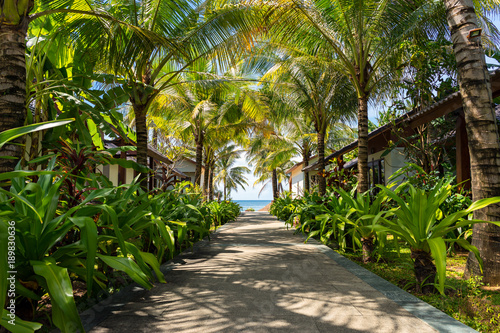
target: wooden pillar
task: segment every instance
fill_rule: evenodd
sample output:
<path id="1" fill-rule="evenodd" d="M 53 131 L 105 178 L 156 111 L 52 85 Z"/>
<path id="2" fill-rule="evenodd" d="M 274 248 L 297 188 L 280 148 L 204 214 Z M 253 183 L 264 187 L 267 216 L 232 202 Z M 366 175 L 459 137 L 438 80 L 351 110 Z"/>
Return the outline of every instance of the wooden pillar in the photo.
<path id="1" fill-rule="evenodd" d="M 458 184 L 464 182 L 459 188 L 467 190 L 471 189 L 471 181 L 470 183 L 471 176 L 470 163 L 470 159 L 466 127 L 463 110 L 460 110 L 459 114 L 457 118 L 456 129 L 456 179 Z"/>
<path id="2" fill-rule="evenodd" d="M 155 169 L 154 164 L 155 166 L 154 158 L 150 156 L 149 157 L 149 166 L 151 170 L 153 170 L 149 177 L 149 189 L 151 192 L 154 188 L 155 174 Z"/>
<path id="3" fill-rule="evenodd" d="M 126 183 L 126 169 L 123 167 L 119 165 L 118 168 L 118 185 L 121 185 Z M 122 151 L 120 155 L 120 157 L 121 159 L 126 160 L 127 158 L 127 153 L 123 151 Z"/>

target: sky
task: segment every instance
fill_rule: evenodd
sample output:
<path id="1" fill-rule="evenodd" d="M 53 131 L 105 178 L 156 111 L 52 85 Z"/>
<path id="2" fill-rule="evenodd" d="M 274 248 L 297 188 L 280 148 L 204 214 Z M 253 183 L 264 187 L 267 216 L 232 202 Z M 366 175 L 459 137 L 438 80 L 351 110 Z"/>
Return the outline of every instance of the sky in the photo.
<path id="1" fill-rule="evenodd" d="M 263 184 L 258 184 L 254 187 L 253 185 L 257 178 L 258 177 L 253 176 L 253 168 L 249 167 L 246 159 L 246 154 L 242 154 L 242 156 L 236 161 L 235 165 L 240 166 L 246 166 L 251 169 L 251 173 L 246 175 L 249 186 L 245 189 L 239 188 L 237 192 L 235 191 L 231 193 L 231 198 L 234 200 L 272 200 L 272 189 L 269 184 L 265 190 L 261 193 L 259 198 L 259 193 L 261 189 Z"/>
<path id="2" fill-rule="evenodd" d="M 272 189 L 270 185 L 265 188 L 259 196 L 259 193 L 262 187 L 262 184 L 253 185 L 257 177 L 253 176 L 253 170 L 248 164 L 246 160 L 246 155 L 242 155 L 242 157 L 237 160 L 235 165 L 240 166 L 246 166 L 251 169 L 251 173 L 247 174 L 247 181 L 249 186 L 244 189 L 239 188 L 238 191 L 231 192 L 231 196 L 233 200 L 272 200 Z M 374 121 L 380 109 L 379 107 L 369 106 L 369 118 Z M 493 22 L 496 27 L 500 27 L 500 20 L 497 18 L 493 18 Z M 486 63 L 497 63 L 494 59 L 488 58 Z"/>

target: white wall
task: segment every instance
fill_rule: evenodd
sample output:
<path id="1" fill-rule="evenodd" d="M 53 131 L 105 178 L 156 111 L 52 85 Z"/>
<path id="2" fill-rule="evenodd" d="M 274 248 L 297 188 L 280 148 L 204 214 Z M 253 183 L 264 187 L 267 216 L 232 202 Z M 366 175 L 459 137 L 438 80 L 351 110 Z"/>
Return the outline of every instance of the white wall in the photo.
<path id="1" fill-rule="evenodd" d="M 383 157 L 384 159 L 384 166 L 385 184 L 389 186 L 389 177 L 401 168 L 405 166 L 408 162 L 405 157 L 404 149 L 400 147 L 396 147 L 398 148 L 393 149 L 390 153 Z M 368 162 L 379 160 L 381 156 L 385 151 L 382 151 L 369 155 Z M 400 177 L 398 177 L 397 182 L 401 181 L 403 179 Z"/>

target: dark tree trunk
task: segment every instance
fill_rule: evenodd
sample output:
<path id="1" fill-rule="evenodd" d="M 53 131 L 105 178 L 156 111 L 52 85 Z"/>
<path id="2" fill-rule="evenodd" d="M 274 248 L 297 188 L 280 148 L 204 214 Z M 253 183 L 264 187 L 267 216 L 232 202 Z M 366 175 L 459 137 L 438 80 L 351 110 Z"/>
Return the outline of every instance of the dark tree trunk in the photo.
<path id="1" fill-rule="evenodd" d="M 358 103 L 359 103 L 358 112 L 358 186 L 357 190 L 359 194 L 365 192 L 369 189 L 368 178 L 368 112 L 368 100 L 366 96 L 359 98 Z"/>
<path id="2" fill-rule="evenodd" d="M 204 139 L 203 134 L 199 134 L 195 137 L 196 143 L 196 158 L 195 181 L 195 185 L 200 187 L 201 183 L 202 164 L 203 152 L 203 143 Z"/>
<path id="3" fill-rule="evenodd" d="M 276 200 L 279 196 L 278 191 L 277 174 L 276 169 L 273 169 L 272 172 L 272 183 L 273 199 Z"/>
<path id="4" fill-rule="evenodd" d="M 318 132 L 317 134 L 318 156 L 318 164 L 319 168 L 318 172 L 318 183 L 319 195 L 323 197 L 326 193 L 326 179 L 324 175 L 325 175 L 325 146 L 324 142 L 325 138 L 325 134 L 322 132 Z"/>
<path id="5" fill-rule="evenodd" d="M 310 185 L 309 172 L 304 172 L 304 192 L 306 193 L 310 192 Z M 308 165 L 309 167 L 309 154 L 308 152 L 304 152 L 303 157 L 303 163 L 305 169 Z"/>
<path id="6" fill-rule="evenodd" d="M 470 156 L 472 193 L 474 201 L 481 199 L 500 195 L 500 146 L 498 130 L 495 115 L 492 106 L 492 96 L 490 78 L 486 65 L 484 51 L 480 42 L 480 38 L 467 38 L 469 31 L 478 27 L 478 20 L 474 9 L 472 0 L 443 0 L 447 10 L 447 19 L 451 34 L 458 71 L 458 79 L 463 102 Z M 500 285 L 500 228 L 489 224 L 475 224 L 473 228 L 473 237 L 472 244 L 478 248 L 483 262 L 483 282 L 493 285 Z M 481 210 L 474 212 L 474 218 L 489 221 L 500 221 L 500 204 L 489 206 Z M 481 275 L 478 263 L 473 253 L 469 253 L 466 270 L 470 274 Z"/>
<path id="7" fill-rule="evenodd" d="M 214 200 L 214 173 L 215 161 L 213 161 L 210 163 L 210 167 L 209 186 L 209 199 L 210 201 Z"/>
<path id="8" fill-rule="evenodd" d="M 147 160 L 148 154 L 148 130 L 146 120 L 146 106 L 133 104 L 133 108 L 135 113 L 137 142 L 137 163 L 138 163 L 146 167 L 148 166 Z M 147 192 L 147 174 L 141 174 L 140 181 L 141 187 Z"/>
<path id="9" fill-rule="evenodd" d="M 203 192 L 204 200 L 207 201 L 209 200 L 209 186 L 210 170 L 211 172 L 209 157 L 210 157 L 209 150 L 207 147 L 204 161 L 205 169 L 204 175 Z"/>
<path id="10" fill-rule="evenodd" d="M 26 72 L 25 53 L 27 26 L 27 22 L 22 21 L 19 25 L 0 25 L 0 132 L 14 128 L 23 126 L 26 118 Z M 4 156 L 15 157 L 15 159 L 8 159 L 0 158 L 0 173 L 12 171 L 22 156 L 22 146 L 18 145 L 22 142 L 22 137 L 3 146 L 0 150 L 0 156 Z"/>
<path id="11" fill-rule="evenodd" d="M 368 238 L 363 238 L 361 239 L 362 243 L 363 263 L 368 263 L 373 261 L 372 254 L 374 250 L 374 240 L 373 236 Z"/>
<path id="12" fill-rule="evenodd" d="M 411 249 L 411 256 L 414 261 L 414 268 L 416 280 L 416 290 L 421 293 L 428 294 L 436 292 L 434 285 L 436 274 L 436 268 L 432 260 L 430 253 L 421 250 L 417 250 Z"/>

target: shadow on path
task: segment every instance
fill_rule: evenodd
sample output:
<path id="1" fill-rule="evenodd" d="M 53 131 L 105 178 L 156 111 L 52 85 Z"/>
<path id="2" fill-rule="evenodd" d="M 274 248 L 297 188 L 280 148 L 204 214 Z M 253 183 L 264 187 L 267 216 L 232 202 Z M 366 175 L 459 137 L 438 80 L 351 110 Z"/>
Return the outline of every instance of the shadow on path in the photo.
<path id="1" fill-rule="evenodd" d="M 303 243 L 303 239 L 267 213 L 246 213 L 235 222 L 227 225 L 204 246 L 199 248 L 192 254 L 182 256 L 182 262 L 166 274 L 167 284 L 160 284 L 133 302 L 129 302 L 95 327 L 91 332 L 299 332 L 437 332 L 431 326 L 416 317 L 353 274 L 319 250 L 317 245 Z"/>

